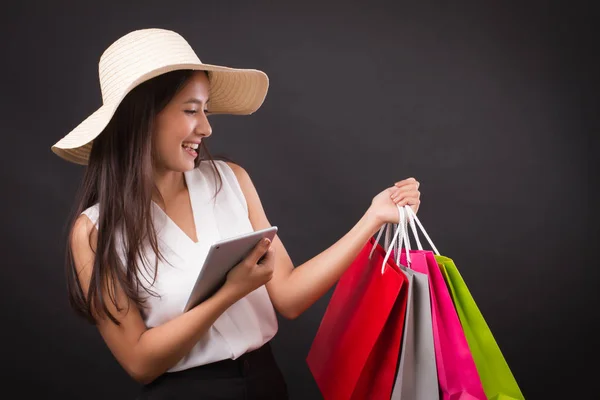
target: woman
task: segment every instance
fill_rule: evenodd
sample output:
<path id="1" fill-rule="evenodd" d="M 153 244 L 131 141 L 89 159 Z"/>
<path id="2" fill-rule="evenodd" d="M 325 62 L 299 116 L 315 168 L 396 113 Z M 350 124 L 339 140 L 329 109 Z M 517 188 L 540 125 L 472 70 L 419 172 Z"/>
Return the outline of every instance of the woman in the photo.
<path id="1" fill-rule="evenodd" d="M 295 269 L 279 236 L 270 243 L 259 244 L 251 255 L 230 271 L 223 287 L 217 293 L 188 312 L 182 310 L 210 244 L 219 239 L 271 226 L 249 175 L 239 164 L 211 158 L 205 141 L 212 133 L 207 114 L 252 114 L 262 105 L 268 88 L 268 78 L 262 71 L 235 69 L 201 63 L 189 44 L 176 32 L 158 29 L 144 29 L 124 35 L 103 53 L 99 66 L 103 106 L 52 147 L 52 151 L 67 161 L 87 165 L 67 247 L 68 256 L 67 277 L 70 299 L 74 309 L 96 326 L 117 361 L 142 387 L 140 398 L 265 399 L 287 399 L 286 384 L 268 345 L 278 330 L 275 310 L 288 319 L 296 318 L 333 286 L 372 235 L 385 223 L 398 221 L 397 205 L 411 204 L 416 213 L 419 203 L 418 182 L 410 177 L 377 194 L 363 217 L 347 234 L 325 251 Z"/>

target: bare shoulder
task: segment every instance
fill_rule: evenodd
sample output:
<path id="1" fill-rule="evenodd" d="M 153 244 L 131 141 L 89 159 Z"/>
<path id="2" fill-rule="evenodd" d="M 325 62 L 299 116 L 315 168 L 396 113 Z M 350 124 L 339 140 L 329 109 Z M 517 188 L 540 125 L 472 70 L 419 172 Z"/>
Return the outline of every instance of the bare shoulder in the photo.
<path id="1" fill-rule="evenodd" d="M 226 163 L 232 170 L 236 176 L 236 177 L 240 183 L 241 186 L 242 182 L 246 182 L 250 180 L 249 174 L 248 173 L 244 168 L 237 164 L 233 162 L 227 161 L 225 161 Z"/>
<path id="2" fill-rule="evenodd" d="M 239 185 L 244 195 L 250 208 L 253 205 L 252 202 L 260 201 L 257 191 L 249 174 L 243 167 L 233 162 L 226 161 L 227 165 L 231 168 L 235 175 Z"/>
<path id="3" fill-rule="evenodd" d="M 93 223 L 85 214 L 81 214 L 76 220 L 74 224 L 70 239 L 70 243 L 77 274 L 84 292 L 86 294 L 88 288 L 94 261 L 97 238 L 97 230 Z"/>
<path id="4" fill-rule="evenodd" d="M 233 171 L 237 179 L 241 189 L 245 197 L 248 208 L 248 216 L 254 228 L 259 229 L 269 227 L 270 225 L 262 205 L 260 197 L 247 171 L 239 165 L 232 162 L 226 162 Z"/>
<path id="5" fill-rule="evenodd" d="M 89 238 L 90 236 L 96 229 L 93 223 L 87 215 L 81 213 L 75 221 L 72 232 L 72 245 L 74 242 L 78 242 L 85 237 Z"/>

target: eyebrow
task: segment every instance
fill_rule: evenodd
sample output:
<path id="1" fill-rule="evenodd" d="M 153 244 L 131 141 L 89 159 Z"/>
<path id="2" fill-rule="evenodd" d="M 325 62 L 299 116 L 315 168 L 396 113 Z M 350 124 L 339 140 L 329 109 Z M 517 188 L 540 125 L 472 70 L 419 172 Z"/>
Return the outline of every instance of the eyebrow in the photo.
<path id="1" fill-rule="evenodd" d="M 196 98 L 191 98 L 189 99 L 182 104 L 186 104 L 193 103 L 196 104 L 202 104 L 202 101 Z M 208 102 L 208 98 L 206 102 L 207 104 Z"/>

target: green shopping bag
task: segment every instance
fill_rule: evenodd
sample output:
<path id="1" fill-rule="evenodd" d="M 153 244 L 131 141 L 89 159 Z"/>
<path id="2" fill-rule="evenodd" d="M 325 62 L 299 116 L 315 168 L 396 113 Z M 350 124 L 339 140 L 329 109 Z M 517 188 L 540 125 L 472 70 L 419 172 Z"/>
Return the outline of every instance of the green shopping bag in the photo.
<path id="1" fill-rule="evenodd" d="M 484 318 L 469 291 L 453 260 L 444 256 L 434 255 L 448 287 L 456 309 L 479 374 L 487 397 L 491 400 L 523 400 L 524 397 Z"/>

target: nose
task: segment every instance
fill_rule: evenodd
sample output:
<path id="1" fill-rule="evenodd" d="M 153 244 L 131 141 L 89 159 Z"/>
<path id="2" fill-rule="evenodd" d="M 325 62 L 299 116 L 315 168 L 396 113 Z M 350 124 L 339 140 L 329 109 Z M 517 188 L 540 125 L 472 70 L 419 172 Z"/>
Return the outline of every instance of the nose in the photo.
<path id="1" fill-rule="evenodd" d="M 206 116 L 202 113 L 199 114 L 201 114 L 198 119 L 194 131 L 195 134 L 204 137 L 209 137 L 212 133 L 212 128 Z"/>

